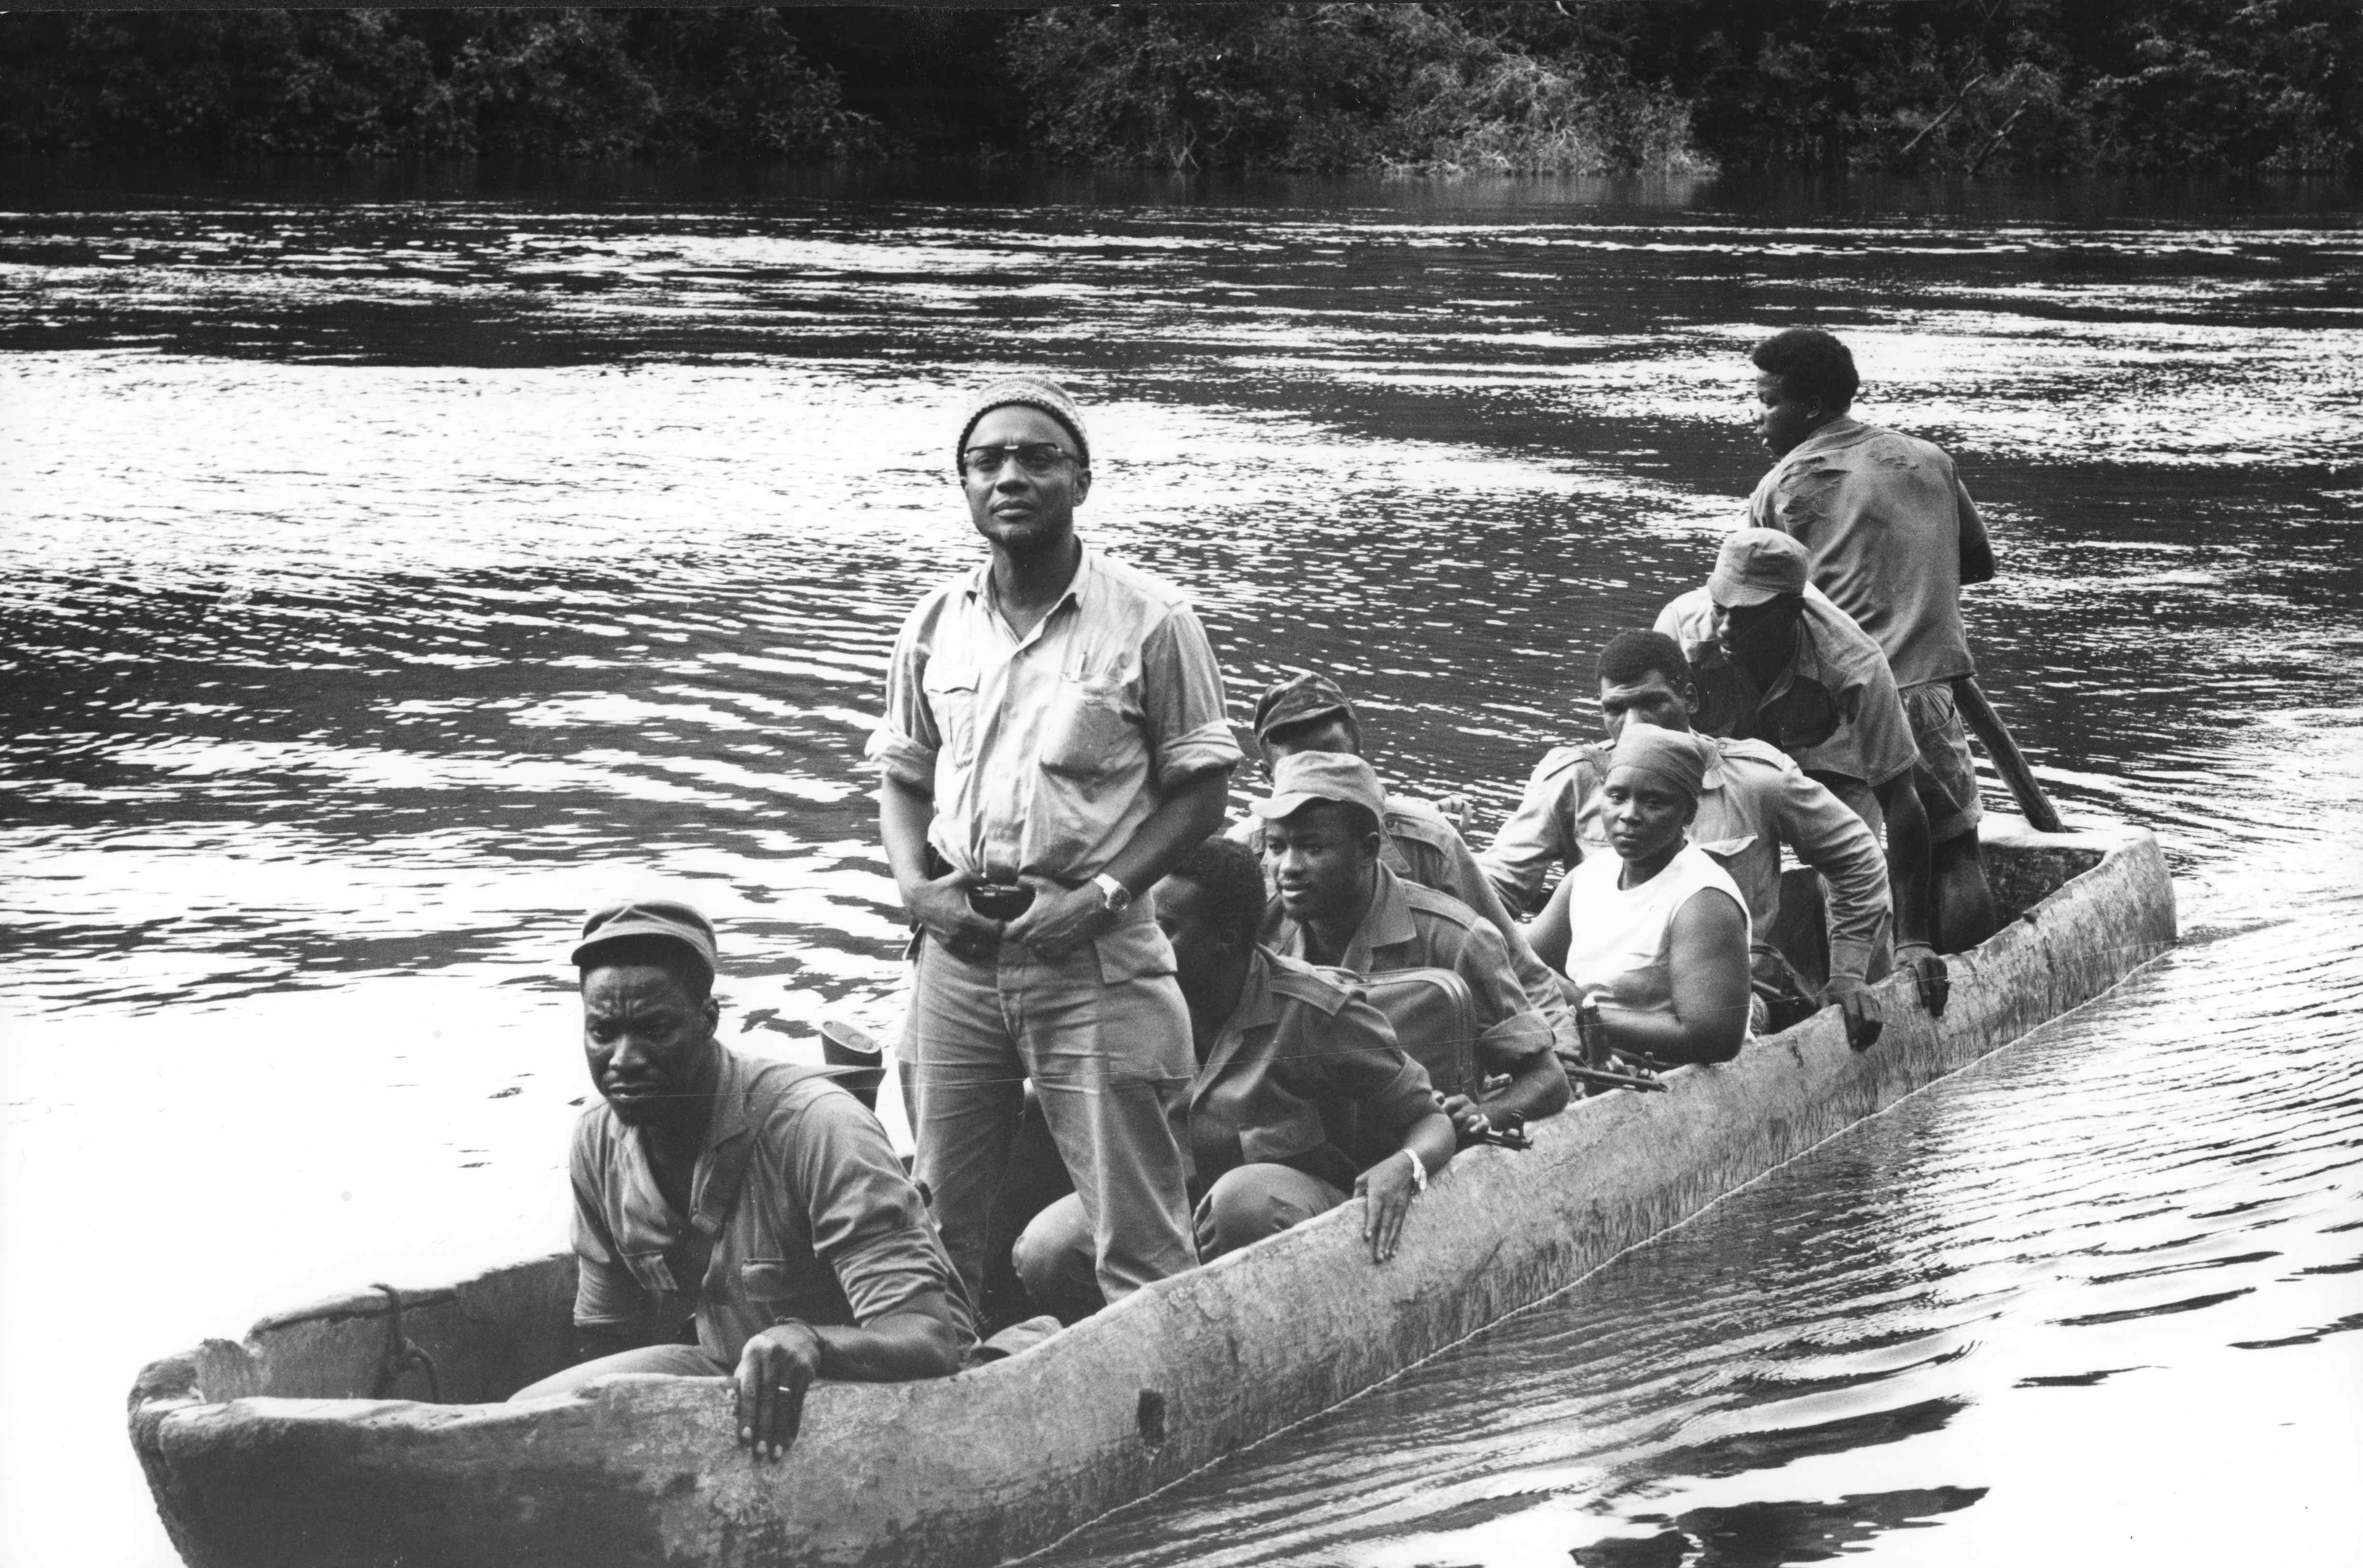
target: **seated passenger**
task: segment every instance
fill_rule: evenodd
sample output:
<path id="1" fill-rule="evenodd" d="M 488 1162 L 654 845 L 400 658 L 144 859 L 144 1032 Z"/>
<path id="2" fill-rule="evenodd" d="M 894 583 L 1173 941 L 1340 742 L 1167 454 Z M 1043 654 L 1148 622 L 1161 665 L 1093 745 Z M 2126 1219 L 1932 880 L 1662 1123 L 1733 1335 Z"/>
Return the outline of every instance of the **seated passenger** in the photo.
<path id="1" fill-rule="evenodd" d="M 1172 945 L 1199 1064 L 1187 1095 L 1196 1245 L 1204 1262 L 1340 1206 L 1351 1192 L 1364 1198 L 1363 1232 L 1376 1263 L 1394 1254 L 1411 1199 L 1452 1156 L 1456 1138 L 1437 1107 L 1427 1074 L 1398 1048 L 1388 1020 L 1351 988 L 1259 944 L 1265 903 L 1263 875 L 1252 852 L 1215 837 L 1201 844 L 1155 887 L 1156 916 Z M 1069 1195 L 1038 1214 L 1016 1242 L 1014 1262 L 1035 1303 L 1071 1321 L 1098 1307 L 1090 1230 L 1078 1196 Z M 1359 1173 L 1330 1134 L 1350 1113 L 1361 1127 L 1385 1129 L 1397 1152 Z"/>
<path id="2" fill-rule="evenodd" d="M 1381 861 L 1398 876 L 1457 900 L 1484 918 L 1501 935 L 1522 989 L 1551 1027 L 1560 1053 L 1570 1056 L 1577 1050 L 1574 1012 L 1556 975 L 1533 954 L 1523 927 L 1513 917 L 1487 873 L 1445 811 L 1433 804 L 1381 788 Z M 1358 717 L 1338 686 L 1323 675 L 1304 672 L 1276 684 L 1259 699 L 1254 715 L 1255 736 L 1267 779 L 1281 760 L 1305 751 L 1359 755 L 1362 738 Z M 1261 820 L 1252 815 L 1229 829 L 1229 837 L 1262 853 Z"/>
<path id="3" fill-rule="evenodd" d="M 1692 669 L 1694 728 L 1706 735 L 1761 740 L 1781 750 L 1862 817 L 1886 847 L 1893 917 L 1895 967 L 1913 973 L 1924 1006 L 1932 1017 L 1941 1017 L 1950 990 L 1947 966 L 1933 950 L 1929 824 L 1916 787 L 1919 747 L 1883 651 L 1843 611 L 1807 582 L 1806 547 L 1787 534 L 1751 527 L 1726 535 L 1706 584 L 1674 598 L 1659 614 L 1655 628 L 1678 641 Z"/>
<path id="4" fill-rule="evenodd" d="M 1831 1002 L 1847 1009 L 1852 1027 L 1875 1038 L 1878 1026 L 1865 1015 L 1862 993 L 1869 966 L 1884 943 L 1890 911 L 1888 875 L 1880 845 L 1865 823 L 1829 791 L 1766 741 L 1713 738 L 1698 809 L 1687 836 L 1729 873 L 1747 899 L 1754 946 L 1751 966 L 1759 1029 L 1777 1029 Z M 1657 632 L 1625 631 L 1606 642 L 1598 663 L 1599 703 L 1609 743 L 1556 748 L 1537 766 L 1517 810 L 1503 827 L 1480 862 L 1524 903 L 1533 903 L 1553 862 L 1573 866 L 1588 858 L 1609 855 L 1601 790 L 1616 737 L 1634 721 L 1688 732 L 1696 701 L 1684 652 L 1671 639 Z M 1781 901 L 1782 846 L 1820 873 L 1827 892 L 1829 946 L 1827 984 L 1812 995 L 1771 940 Z"/>
<path id="5" fill-rule="evenodd" d="M 1608 1047 L 1669 1062 L 1724 1062 L 1739 1053 L 1749 1018 L 1749 922 L 1744 900 L 1730 876 L 1702 850 L 1686 842 L 1685 830 L 1695 815 L 1710 753 L 1698 736 L 1646 724 L 1625 724 L 1615 744 L 1600 792 L 1607 837 L 1614 854 L 1589 856 L 1564 878 L 1534 929 L 1537 951 L 1565 973 L 1586 1002 L 1596 1004 Z"/>
<path id="6" fill-rule="evenodd" d="M 716 1039 L 714 930 L 703 916 L 684 903 L 647 901 L 612 905 L 589 916 L 572 956 L 580 971 L 587 1066 L 603 1099 L 579 1119 L 571 1149 L 578 1356 L 593 1358 L 512 1395 L 518 1401 L 568 1393 L 601 1376 L 627 1373 L 736 1378 L 739 1440 L 761 1458 L 783 1455 L 798 1429 L 805 1391 L 815 1380 L 898 1381 L 952 1374 L 974 1340 L 964 1296 L 926 1206 L 871 1113 L 820 1070 L 738 1055 Z M 693 1318 L 695 1343 L 679 1341 Z"/>
<path id="7" fill-rule="evenodd" d="M 1277 893 L 1266 915 L 1267 943 L 1285 956 L 1370 975 L 1421 967 L 1455 971 L 1468 985 L 1480 1031 L 1474 1049 L 1481 1070 L 1508 1081 L 1474 1097 L 1456 1095 L 1445 1106 L 1459 1129 L 1470 1135 L 1555 1114 L 1568 1100 L 1568 1084 L 1556 1058 L 1552 1029 L 1517 982 L 1505 945 L 1492 925 L 1459 901 L 1402 879 L 1382 861 L 1384 795 L 1370 766 L 1357 756 L 1308 751 L 1281 759 L 1273 770 L 1273 795 L 1251 807 L 1265 826 L 1264 868 Z"/>

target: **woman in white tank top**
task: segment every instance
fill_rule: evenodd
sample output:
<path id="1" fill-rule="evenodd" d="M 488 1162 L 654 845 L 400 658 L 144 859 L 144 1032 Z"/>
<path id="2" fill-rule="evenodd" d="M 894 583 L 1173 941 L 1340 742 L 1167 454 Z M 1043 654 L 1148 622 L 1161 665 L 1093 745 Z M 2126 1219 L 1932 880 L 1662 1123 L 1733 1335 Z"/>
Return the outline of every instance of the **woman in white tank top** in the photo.
<path id="1" fill-rule="evenodd" d="M 1611 1047 L 1666 1062 L 1723 1062 L 1736 1056 L 1747 1032 L 1749 929 L 1745 902 L 1727 873 L 1683 837 L 1694 813 L 1707 762 L 1699 738 L 1627 718 L 1602 787 L 1604 823 L 1614 855 L 1592 855 L 1566 876 L 1531 933 L 1535 951 L 1570 980 L 1585 1000 L 1596 1002 Z"/>

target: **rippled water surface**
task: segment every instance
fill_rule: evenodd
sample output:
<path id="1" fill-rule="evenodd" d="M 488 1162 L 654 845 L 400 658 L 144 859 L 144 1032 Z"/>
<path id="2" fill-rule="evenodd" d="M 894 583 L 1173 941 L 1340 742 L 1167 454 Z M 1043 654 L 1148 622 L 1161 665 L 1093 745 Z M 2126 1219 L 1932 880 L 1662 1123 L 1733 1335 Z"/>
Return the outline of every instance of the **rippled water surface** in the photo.
<path id="1" fill-rule="evenodd" d="M 1984 677 L 2065 810 L 2150 827 L 2176 864 L 2188 944 L 2108 999 L 1829 1144 L 1550 1301 L 1384 1388 L 1066 1542 L 1059 1563 L 1774 1565 L 1867 1551 L 1901 1562 L 2363 1561 L 2363 239 L 2352 204 L 2014 191 L 1967 202 L 1914 191 L 1773 198 L 1736 189 L 1020 186 L 992 192 L 689 183 L 452 191 L 190 179 L 131 183 L 18 165 L 0 191 L 3 920 L 11 961 L 0 1079 L 0 1558 L 53 1564 L 170 1562 L 120 1429 L 120 1396 L 141 1362 L 306 1297 L 383 1278 L 422 1284 L 563 1241 L 563 1134 L 582 1094 L 562 957 L 571 917 L 616 888 L 685 883 L 726 929 L 726 1009 L 743 1044 L 799 1054 L 824 1011 L 876 1006 L 898 984 L 895 918 L 858 761 L 896 621 L 926 585 L 975 558 L 948 462 L 962 389 L 1004 367 L 1051 366 L 1084 393 L 1098 459 L 1086 532 L 1191 589 L 1222 652 L 1237 717 L 1275 670 L 1322 665 L 1364 701 L 1376 761 L 1404 787 L 1471 791 L 1491 828 L 1544 745 L 1588 731 L 1591 651 L 1698 578 L 1764 462 L 1742 427 L 1750 340 L 1807 312 L 1851 339 L 1868 382 L 1861 412 L 1946 443 L 1989 516 L 2004 574 L 1969 597 Z"/>

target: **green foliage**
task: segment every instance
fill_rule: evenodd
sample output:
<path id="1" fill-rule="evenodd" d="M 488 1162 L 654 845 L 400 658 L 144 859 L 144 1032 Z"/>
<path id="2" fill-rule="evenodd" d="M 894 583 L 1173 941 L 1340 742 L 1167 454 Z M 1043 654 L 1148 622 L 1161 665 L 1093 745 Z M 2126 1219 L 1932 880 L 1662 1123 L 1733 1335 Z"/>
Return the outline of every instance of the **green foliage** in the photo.
<path id="1" fill-rule="evenodd" d="M 493 9 L 468 11 L 239 11 L 7 16 L 0 61 L 0 147 L 8 150 L 274 153 L 364 157 L 492 154 L 584 158 L 693 155 L 843 156 L 882 153 L 888 144 L 876 122 L 844 109 L 837 79 L 807 62 L 776 11 L 618 11 Z"/>
<path id="2" fill-rule="evenodd" d="M 250 11 L 0 15 L 0 150 L 546 157 L 871 157 L 907 150 L 1182 168 L 1681 173 L 1722 168 L 1858 167 L 1937 174 L 2098 172 L 2266 173 L 2363 172 L 2363 0 L 1434 0 L 1422 4 L 1098 6 L 1046 11 L 675 10 Z"/>
<path id="3" fill-rule="evenodd" d="M 1467 12 L 1451 5 L 1253 5 L 1051 9 L 1021 23 L 1010 36 L 1009 62 L 1030 103 L 1037 145 L 1069 161 L 1178 168 L 1252 167 L 1317 171 L 1378 167 L 1597 172 L 1697 169 L 1682 105 L 1628 81 L 1613 59 L 1537 55 L 1508 36 L 1475 29 Z"/>

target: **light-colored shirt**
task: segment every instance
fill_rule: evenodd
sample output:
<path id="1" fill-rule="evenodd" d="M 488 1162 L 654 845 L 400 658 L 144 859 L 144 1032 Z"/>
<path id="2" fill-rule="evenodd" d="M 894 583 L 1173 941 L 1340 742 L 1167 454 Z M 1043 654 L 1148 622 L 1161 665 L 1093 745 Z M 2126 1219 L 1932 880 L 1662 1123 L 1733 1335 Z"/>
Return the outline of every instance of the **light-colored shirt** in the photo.
<path id="1" fill-rule="evenodd" d="M 1785 844 L 1829 885 L 1830 974 L 1860 979 L 1883 938 L 1891 910 L 1890 882 L 1880 841 L 1856 812 L 1778 750 L 1762 741 L 1717 739 L 1688 839 L 1719 863 L 1741 891 L 1758 948 L 1769 948 L 1781 901 L 1781 845 Z M 1540 903 L 1548 870 L 1615 856 L 1607 840 L 1601 788 L 1611 763 L 1606 746 L 1571 746 L 1548 751 L 1525 786 L 1520 804 L 1479 860 L 1505 901 L 1525 908 Z"/>
<path id="2" fill-rule="evenodd" d="M 1907 687 L 1975 673 L 1959 609 L 1962 539 L 1985 539 L 1981 521 L 1947 454 L 1927 441 L 1843 417 L 1823 427 L 1792 450 L 1760 480 L 1747 505 L 1751 524 L 1790 533 L 1807 547 L 1812 582 L 1882 648 L 1898 685 Z"/>
<path id="3" fill-rule="evenodd" d="M 1768 691 L 1759 692 L 1746 673 L 1725 658 L 1713 633 L 1714 606 L 1704 586 L 1681 595 L 1662 610 L 1653 628 L 1680 642 L 1689 662 L 1700 707 L 1692 719 L 1699 732 L 1724 737 L 1763 740 L 1787 753 L 1809 773 L 1827 773 L 1879 786 L 1908 773 L 1918 759 L 1918 747 L 1882 650 L 1825 595 L 1808 584 L 1794 653 Z"/>
<path id="4" fill-rule="evenodd" d="M 577 1124 L 571 1161 L 578 1279 L 574 1320 L 581 1327 L 637 1328 L 661 1340 L 693 1312 L 701 1348 L 720 1362 L 735 1365 L 749 1338 L 786 1317 L 817 1326 L 863 1326 L 925 1300 L 963 1336 L 973 1338 L 961 1291 L 927 1210 L 875 1118 L 834 1081 L 790 1064 L 747 1058 L 724 1049 L 709 1133 L 693 1173 L 690 1216 L 677 1212 L 664 1195 L 636 1130 L 620 1122 L 604 1101 L 587 1109 Z M 744 1161 L 740 1189 L 727 1206 L 709 1184 L 724 1151 L 741 1139 L 754 1141 L 730 1158 Z M 714 1238 L 703 1275 L 689 1278 L 693 1229 Z"/>
<path id="5" fill-rule="evenodd" d="M 1565 970 L 1581 997 L 1597 1002 L 1603 1011 L 1672 1014 L 1671 929 L 1676 916 L 1692 898 L 1702 895 L 1728 896 L 1746 914 L 1746 906 L 1736 885 L 1708 854 L 1695 845 L 1686 845 L 1651 879 L 1629 889 L 1618 886 L 1626 864 L 1614 853 L 1592 857 L 1569 874 L 1565 895 L 1570 937 Z"/>
<path id="6" fill-rule="evenodd" d="M 1375 868 L 1374 892 L 1364 917 L 1337 965 L 1365 976 L 1419 967 L 1456 971 L 1469 988 L 1480 1032 L 1476 1046 L 1479 1062 L 1487 1073 L 1514 1073 L 1533 1055 L 1554 1048 L 1554 1031 L 1527 997 L 1512 968 L 1506 946 L 1490 924 L 1457 899 L 1405 881 L 1382 862 Z M 1306 962 L 1306 932 L 1274 897 L 1267 906 L 1266 943 L 1283 956 Z"/>
<path id="7" fill-rule="evenodd" d="M 998 883 L 1028 873 L 1075 885 L 1100 873 L 1172 790 L 1208 773 L 1226 771 L 1242 757 L 1226 718 L 1220 672 L 1204 631 L 1179 590 L 1086 546 L 1064 595 L 1025 637 L 1016 636 L 993 599 L 989 562 L 931 592 L 904 623 L 891 659 L 885 714 L 866 749 L 887 776 L 934 796 L 930 840 L 950 866 Z"/>
<path id="8" fill-rule="evenodd" d="M 1562 1048 L 1571 1053 L 1581 1048 L 1575 1018 L 1559 977 L 1533 951 L 1522 926 L 1510 915 L 1493 884 L 1451 820 L 1433 803 L 1388 791 L 1382 818 L 1382 862 L 1406 881 L 1449 896 L 1473 910 L 1501 935 L 1519 984 Z M 1228 828 L 1226 836 L 1261 854 L 1263 846 L 1262 819 L 1250 816 Z"/>

